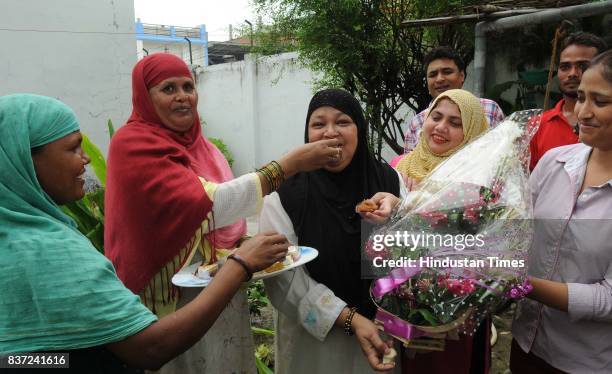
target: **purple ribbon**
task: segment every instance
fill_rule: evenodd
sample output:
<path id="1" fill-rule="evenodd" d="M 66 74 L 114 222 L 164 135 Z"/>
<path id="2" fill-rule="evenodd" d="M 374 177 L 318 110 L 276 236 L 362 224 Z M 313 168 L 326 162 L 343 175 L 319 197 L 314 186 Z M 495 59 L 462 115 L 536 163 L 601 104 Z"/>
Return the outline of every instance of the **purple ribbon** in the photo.
<path id="1" fill-rule="evenodd" d="M 528 294 L 533 290 L 533 287 L 530 282 L 529 278 L 525 278 L 523 284 L 518 284 L 513 287 L 507 294 L 508 297 L 514 299 L 519 299 L 524 297 Z"/>
<path id="2" fill-rule="evenodd" d="M 427 334 L 409 323 L 400 319 L 400 318 L 384 311 L 378 308 L 375 318 L 378 322 L 382 323 L 384 327 L 384 331 L 392 335 L 406 339 L 412 339 L 420 337 L 427 335 Z"/>
<path id="3" fill-rule="evenodd" d="M 419 265 L 414 267 L 407 267 L 397 268 L 391 271 L 388 276 L 386 276 L 375 281 L 374 286 L 372 289 L 372 294 L 375 298 L 379 298 L 383 296 L 396 288 L 410 278 L 420 273 L 422 269 Z"/>

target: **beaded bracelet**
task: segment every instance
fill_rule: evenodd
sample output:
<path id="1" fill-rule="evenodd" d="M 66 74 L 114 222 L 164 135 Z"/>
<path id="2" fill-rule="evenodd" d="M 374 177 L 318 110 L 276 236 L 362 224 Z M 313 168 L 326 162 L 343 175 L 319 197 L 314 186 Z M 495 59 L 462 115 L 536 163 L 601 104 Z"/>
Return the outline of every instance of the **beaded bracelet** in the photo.
<path id="1" fill-rule="evenodd" d="M 236 253 L 233 253 L 228 256 L 228 259 L 232 259 L 233 260 L 240 264 L 244 269 L 247 275 L 246 283 L 252 279 L 253 273 L 250 269 L 249 265 L 248 264 L 245 259 L 244 259 Z"/>
<path id="2" fill-rule="evenodd" d="M 345 320 L 344 325 L 344 331 L 348 336 L 353 335 L 352 326 L 352 320 L 357 310 L 357 308 L 355 307 L 351 307 Z"/>

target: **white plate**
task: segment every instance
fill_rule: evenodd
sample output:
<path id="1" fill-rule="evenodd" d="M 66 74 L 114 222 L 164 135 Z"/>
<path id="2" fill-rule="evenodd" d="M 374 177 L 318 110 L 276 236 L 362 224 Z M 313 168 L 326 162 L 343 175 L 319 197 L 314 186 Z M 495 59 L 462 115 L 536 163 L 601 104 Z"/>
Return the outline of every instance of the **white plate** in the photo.
<path id="1" fill-rule="evenodd" d="M 206 287 L 212 280 L 212 278 L 204 279 L 193 275 L 201 263 L 194 263 L 182 269 L 172 277 L 172 283 L 177 286 L 182 287 Z M 273 277 L 284 272 L 301 266 L 313 260 L 318 256 L 318 252 L 315 248 L 300 246 L 301 254 L 300 259 L 292 264 L 274 272 L 267 273 L 263 271 L 258 272 L 253 275 L 252 281 Z"/>

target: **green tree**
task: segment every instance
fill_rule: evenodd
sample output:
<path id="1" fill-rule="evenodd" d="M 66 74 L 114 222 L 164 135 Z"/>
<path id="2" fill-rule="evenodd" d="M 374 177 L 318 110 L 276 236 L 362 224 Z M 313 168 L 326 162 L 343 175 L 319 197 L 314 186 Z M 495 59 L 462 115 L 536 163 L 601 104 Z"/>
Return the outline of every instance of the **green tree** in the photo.
<path id="1" fill-rule="evenodd" d="M 404 104 L 416 112 L 424 109 L 430 101 L 426 86 L 422 63 L 422 59 L 429 48 L 436 45 L 452 45 L 470 62 L 473 54 L 473 25 L 443 26 L 427 28 L 407 28 L 400 25 L 404 20 L 425 18 L 449 13 L 458 14 L 462 12 L 463 7 L 476 1 L 365 0 L 253 0 L 260 17 L 272 20 L 272 25 L 266 29 L 265 36 L 270 40 L 277 36 L 277 41 L 285 47 L 289 45 L 299 51 L 302 61 L 311 69 L 322 74 L 322 78 L 316 83 L 318 87 L 340 86 L 351 92 L 365 104 L 366 116 L 370 125 L 370 147 L 379 157 L 384 140 L 398 154 L 402 152 L 403 136 L 401 125 L 404 119 L 398 113 Z"/>

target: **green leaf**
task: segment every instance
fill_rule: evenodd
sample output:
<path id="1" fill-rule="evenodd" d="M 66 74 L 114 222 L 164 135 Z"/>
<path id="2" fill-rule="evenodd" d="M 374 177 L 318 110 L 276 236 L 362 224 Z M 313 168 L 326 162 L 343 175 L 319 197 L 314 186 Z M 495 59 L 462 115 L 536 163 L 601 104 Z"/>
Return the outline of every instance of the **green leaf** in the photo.
<path id="1" fill-rule="evenodd" d="M 77 223 L 78 230 L 82 232 L 83 223 L 82 222 L 81 217 L 78 211 L 78 208 L 73 205 L 71 205 L 75 203 L 70 203 L 70 205 L 71 206 L 67 205 L 60 206 L 61 210 Z"/>
<path id="2" fill-rule="evenodd" d="M 100 253 L 104 254 L 104 227 L 103 223 L 98 223 L 95 228 L 88 233 L 87 232 L 86 236 L 96 248 Z"/>
<path id="3" fill-rule="evenodd" d="M 97 223 L 97 221 L 82 199 L 78 201 L 72 202 L 67 204 L 62 207 L 63 211 L 71 217 L 76 222 L 78 227 L 81 232 L 85 234 L 91 230 Z"/>
<path id="4" fill-rule="evenodd" d="M 105 186 L 106 178 L 106 162 L 101 152 L 97 146 L 91 142 L 87 136 L 83 134 L 82 149 L 88 154 L 91 159 L 91 165 L 102 186 Z"/>
<path id="5" fill-rule="evenodd" d="M 92 216 L 99 222 L 104 222 L 104 197 L 105 189 L 101 188 L 93 192 L 88 194 L 83 198 L 83 202 L 87 208 L 91 213 Z"/>
<path id="6" fill-rule="evenodd" d="M 91 142 L 87 136 L 83 134 L 82 148 L 88 154 L 91 159 L 91 164 L 95 173 L 103 187 L 87 194 L 80 200 L 66 204 L 61 207 L 62 211 L 72 218 L 76 222 L 78 230 L 89 239 L 94 246 L 100 253 L 104 254 L 104 199 L 106 175 L 106 162 L 102 154 L 97 146 Z M 107 124 L 110 136 L 114 135 L 114 128 L 110 119 Z"/>
<path id="7" fill-rule="evenodd" d="M 208 140 L 216 146 L 226 159 L 227 160 L 230 167 L 232 167 L 234 161 L 233 157 L 226 144 L 220 139 L 212 137 L 209 137 Z"/>
<path id="8" fill-rule="evenodd" d="M 408 314 L 406 320 L 411 320 L 414 316 L 415 314 L 419 313 L 419 310 L 417 309 L 412 309 Z"/>
<path id="9" fill-rule="evenodd" d="M 275 331 L 273 330 L 265 329 L 252 326 L 251 328 L 253 333 L 257 334 L 268 335 L 274 336 L 275 335 Z"/>
<path id="10" fill-rule="evenodd" d="M 109 132 L 109 138 L 111 138 L 111 140 L 115 132 L 114 126 L 110 118 L 107 123 L 107 125 Z"/>
<path id="11" fill-rule="evenodd" d="M 62 211 L 72 218 L 76 222 L 78 230 L 89 239 L 96 249 L 103 254 L 104 252 L 104 218 L 103 213 L 93 200 L 96 199 L 100 199 L 100 194 L 103 199 L 103 189 L 95 193 L 86 195 L 84 198 L 78 201 L 69 203 L 61 207 Z"/>
<path id="12" fill-rule="evenodd" d="M 259 374 L 273 374 L 273 372 L 269 367 L 265 365 L 261 359 L 256 356 L 255 357 L 256 365 L 258 373 Z"/>
<path id="13" fill-rule="evenodd" d="M 433 326 L 437 326 L 438 325 L 438 321 L 437 320 L 431 313 L 431 312 L 425 309 L 418 309 L 419 312 L 423 318 Z"/>

